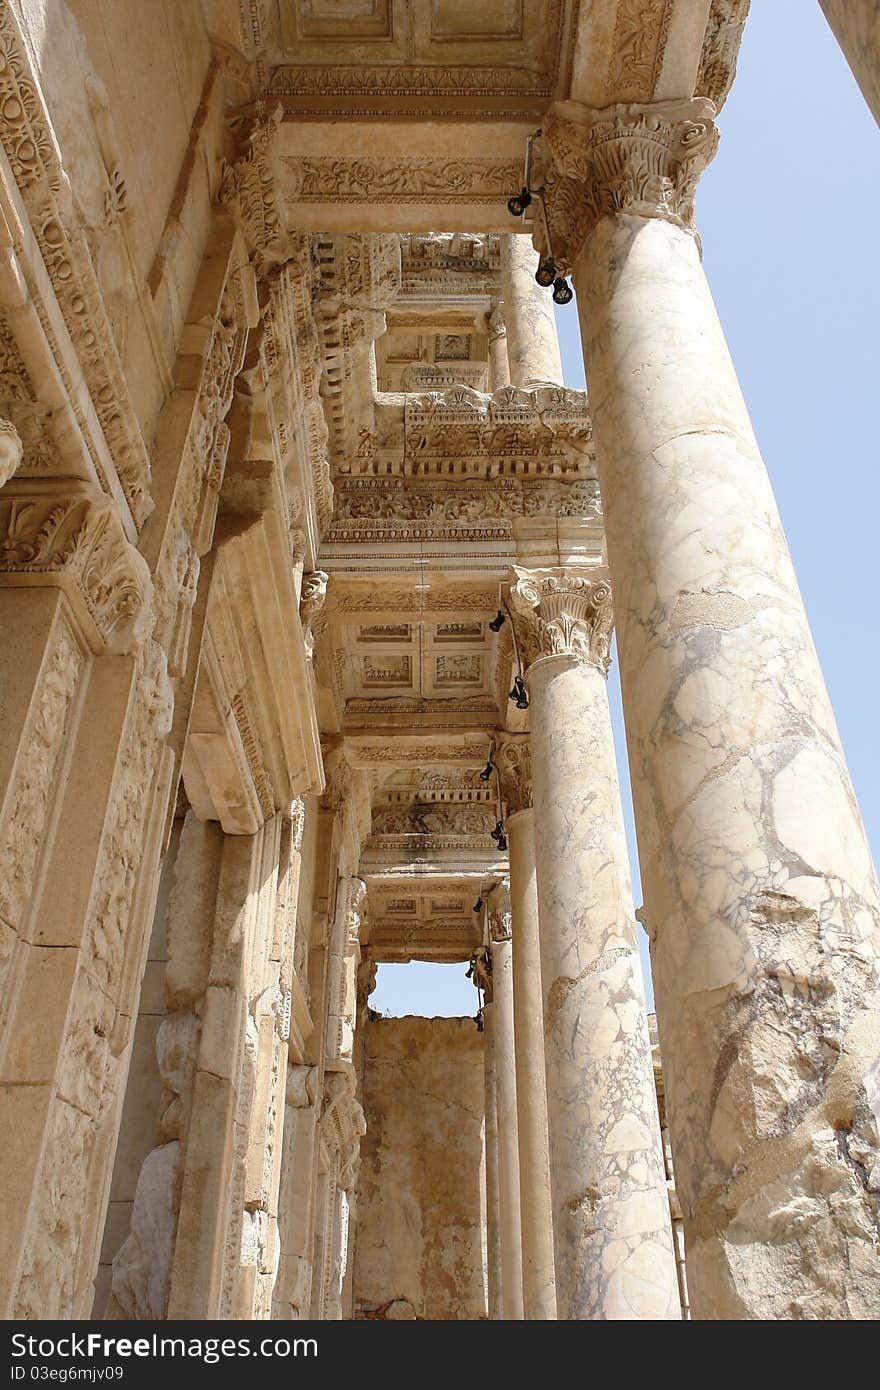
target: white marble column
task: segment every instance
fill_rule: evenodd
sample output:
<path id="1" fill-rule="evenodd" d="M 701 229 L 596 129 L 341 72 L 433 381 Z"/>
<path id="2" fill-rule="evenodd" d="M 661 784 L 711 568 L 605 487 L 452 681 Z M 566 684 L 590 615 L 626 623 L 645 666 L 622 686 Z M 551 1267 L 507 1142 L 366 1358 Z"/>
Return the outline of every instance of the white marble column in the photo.
<path id="1" fill-rule="evenodd" d="M 527 1320 L 556 1319 L 556 1299 L 544 1057 L 543 1012 L 534 839 L 530 749 L 528 735 L 508 736 L 500 740 L 495 758 L 506 808 L 505 825 L 509 842 L 510 886 L 512 926 L 513 982 L 523 1286 L 523 1317 Z"/>
<path id="2" fill-rule="evenodd" d="M 517 1105 L 511 922 L 509 884 L 505 879 L 487 891 L 487 914 L 491 946 L 493 997 L 498 1149 L 503 1305 L 504 1320 L 523 1320 L 522 1254 L 520 1212 L 520 1181 L 517 1124 Z"/>
<path id="3" fill-rule="evenodd" d="M 566 105 L 544 125 L 555 168 L 548 189 L 554 244 L 573 262 L 613 582 L 625 714 L 676 1176 L 685 1221 L 691 1305 L 695 1318 L 874 1318 L 880 1314 L 880 1264 L 877 1259 L 877 1064 L 880 1051 L 878 893 L 874 870 L 770 485 L 706 282 L 692 225 L 695 180 L 716 149 L 711 102 L 594 111 Z"/>
<path id="4" fill-rule="evenodd" d="M 503 1320 L 500 1204 L 499 1195 L 499 1169 L 495 1056 L 494 1004 L 483 1003 L 485 1083 L 485 1157 L 486 1181 L 487 1273 L 488 1313 L 490 1320 Z"/>
<path id="5" fill-rule="evenodd" d="M 876 0 L 820 0 L 821 7 L 859 86 L 864 97 L 876 120 L 880 123 L 880 11 Z"/>
<path id="6" fill-rule="evenodd" d="M 501 237 L 502 283 L 510 381 L 514 386 L 525 387 L 542 383 L 561 383 L 563 379 L 561 360 L 552 300 L 548 290 L 538 285 L 534 278 L 539 260 L 528 237 L 518 234 L 506 234 Z"/>
<path id="7" fill-rule="evenodd" d="M 610 589 L 606 579 L 557 571 L 519 571 L 510 593 L 529 690 L 549 1135 L 558 1313 L 560 1319 L 677 1319 L 680 1309 L 647 1021 L 606 688 L 611 619 Z"/>

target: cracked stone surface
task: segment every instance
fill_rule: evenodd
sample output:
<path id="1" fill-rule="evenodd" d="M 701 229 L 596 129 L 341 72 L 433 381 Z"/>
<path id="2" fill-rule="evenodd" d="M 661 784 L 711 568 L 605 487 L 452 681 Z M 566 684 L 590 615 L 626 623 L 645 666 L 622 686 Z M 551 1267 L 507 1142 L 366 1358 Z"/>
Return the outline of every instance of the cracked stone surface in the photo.
<path id="1" fill-rule="evenodd" d="M 455 1320 L 487 1317 L 484 1269 L 483 1160 L 484 1083 L 483 1038 L 471 1019 L 406 1017 L 369 1020 L 366 1025 L 364 1085 L 365 1136 L 362 1141 L 357 1203 L 358 1231 L 354 1278 L 356 1316 Z"/>
<path id="2" fill-rule="evenodd" d="M 864 1318 L 880 1316 L 880 1265 L 877 1258 L 877 1059 L 880 1052 L 878 890 L 871 859 L 769 481 L 743 402 L 693 238 L 667 222 L 621 217 L 601 221 L 581 252 L 576 277 L 608 543 L 640 854 L 677 1184 L 686 1227 L 693 1313 L 698 1318 Z"/>
<path id="3" fill-rule="evenodd" d="M 571 655 L 541 657 L 527 674 L 531 704 L 535 840 L 541 946 L 548 1121 L 555 1243 L 559 1319 L 677 1319 L 681 1315 L 647 1020 L 604 675 L 595 666 Z"/>

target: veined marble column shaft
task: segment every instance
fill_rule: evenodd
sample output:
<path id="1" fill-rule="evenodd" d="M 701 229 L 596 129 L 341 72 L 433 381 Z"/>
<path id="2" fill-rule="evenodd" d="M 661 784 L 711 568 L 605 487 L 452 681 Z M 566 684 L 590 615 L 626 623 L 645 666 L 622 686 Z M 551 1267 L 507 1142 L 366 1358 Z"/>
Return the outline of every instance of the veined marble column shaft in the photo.
<path id="1" fill-rule="evenodd" d="M 561 383 L 563 379 L 560 351 L 552 301 L 547 291 L 536 283 L 534 276 L 538 263 L 538 258 L 528 237 L 520 234 L 506 234 L 501 237 L 501 267 L 510 383 L 522 387 L 542 383 Z"/>
<path id="2" fill-rule="evenodd" d="M 820 0 L 821 7 L 860 88 L 862 93 L 876 120 L 880 124 L 880 14 L 876 0 Z"/>
<path id="3" fill-rule="evenodd" d="M 491 942 L 498 1150 L 499 1212 L 500 1212 L 503 1316 L 505 1320 L 523 1320 L 523 1282 L 520 1216 L 520 1182 L 517 1127 L 517 1107 L 511 919 L 508 883 L 494 885 L 487 895 L 488 918 Z"/>
<path id="4" fill-rule="evenodd" d="M 501 1240 L 498 1157 L 497 1105 L 496 1090 L 494 1004 L 483 1003 L 485 1087 L 485 1146 L 488 1312 L 490 1320 L 503 1320 Z"/>
<path id="5" fill-rule="evenodd" d="M 549 1138 L 558 1315 L 560 1319 L 678 1319 L 680 1308 L 650 1046 L 606 688 L 611 618 L 610 588 L 605 580 L 548 572 L 519 570 L 511 592 L 529 689 Z"/>
<path id="6" fill-rule="evenodd" d="M 529 738 L 525 735 L 502 739 L 496 757 L 506 809 L 505 826 L 509 842 L 510 886 L 512 925 L 513 977 L 523 1288 L 523 1317 L 527 1320 L 555 1320 L 556 1302 L 543 1027 L 543 1012 Z"/>
<path id="7" fill-rule="evenodd" d="M 592 112 L 566 104 L 544 126 L 558 176 L 566 186 L 558 237 L 574 266 L 615 603 L 624 703 L 676 1179 L 686 1225 L 688 1280 L 695 1318 L 863 1318 L 880 1316 L 880 1263 L 877 1256 L 877 1061 L 880 1053 L 878 891 L 873 866 L 771 489 L 701 265 L 692 225 L 694 184 L 717 144 L 710 102 Z M 562 214 L 580 180 L 579 223 Z"/>

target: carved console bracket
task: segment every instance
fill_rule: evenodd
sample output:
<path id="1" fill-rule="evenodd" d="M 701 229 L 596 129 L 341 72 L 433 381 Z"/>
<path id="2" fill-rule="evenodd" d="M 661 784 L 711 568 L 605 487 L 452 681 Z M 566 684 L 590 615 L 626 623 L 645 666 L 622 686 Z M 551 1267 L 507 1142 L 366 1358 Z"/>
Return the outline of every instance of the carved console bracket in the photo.
<path id="1" fill-rule="evenodd" d="M 0 586 L 45 585 L 61 587 L 70 599 L 91 648 L 97 655 L 106 650 L 123 651 L 136 644 L 141 634 L 139 620 L 148 617 L 152 586 L 146 562 L 127 540 L 116 506 L 101 492 L 85 483 L 69 480 L 47 481 L 40 484 L 13 480 L 0 491 Z"/>

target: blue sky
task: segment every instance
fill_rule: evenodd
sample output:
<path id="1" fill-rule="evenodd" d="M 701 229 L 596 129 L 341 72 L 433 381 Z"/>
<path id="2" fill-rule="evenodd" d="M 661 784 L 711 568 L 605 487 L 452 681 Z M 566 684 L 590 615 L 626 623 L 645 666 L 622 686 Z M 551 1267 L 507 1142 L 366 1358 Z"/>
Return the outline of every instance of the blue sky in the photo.
<path id="1" fill-rule="evenodd" d="M 719 118 L 721 148 L 698 189 L 697 214 L 706 270 L 778 502 L 876 861 L 880 847 L 880 788 L 878 784 L 880 660 L 877 639 L 875 548 L 879 550 L 878 424 L 872 413 L 879 396 L 877 335 L 880 330 L 880 134 L 816 0 L 752 0 L 736 81 Z M 476 996 L 461 967 L 413 965 L 381 967 L 372 1007 L 394 1013 L 473 1013 Z M 585 384 L 575 304 L 557 312 L 565 376 L 571 387 Z M 613 668 L 610 689 L 637 904 L 641 903 L 617 679 Z"/>

